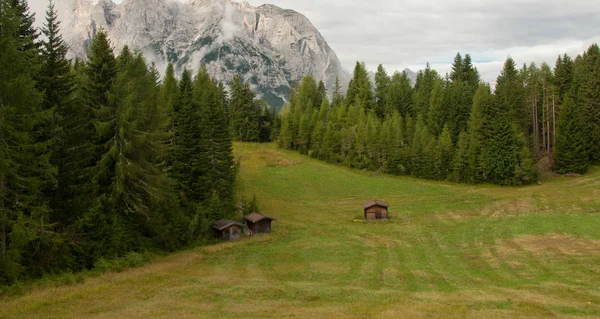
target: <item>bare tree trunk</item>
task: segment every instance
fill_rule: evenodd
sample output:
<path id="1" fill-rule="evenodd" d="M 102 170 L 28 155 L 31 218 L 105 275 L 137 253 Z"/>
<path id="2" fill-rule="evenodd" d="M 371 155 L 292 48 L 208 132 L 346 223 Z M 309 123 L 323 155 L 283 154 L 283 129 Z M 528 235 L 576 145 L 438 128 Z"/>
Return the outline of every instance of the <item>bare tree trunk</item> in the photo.
<path id="1" fill-rule="evenodd" d="M 7 232 L 6 225 L 8 218 L 7 210 L 5 206 L 5 197 L 7 192 L 6 187 L 5 176 L 0 175 L 0 259 L 5 260 L 7 251 Z M 4 109 L 2 96 L 0 96 L 0 110 Z M 0 143 L 5 138 L 0 130 Z M 1 117 L 0 120 L 4 120 Z"/>
<path id="2" fill-rule="evenodd" d="M 553 151 L 556 144 L 556 113 L 555 102 L 555 98 L 554 89 L 553 91 L 553 107 L 552 105 L 553 111 L 553 145 L 552 143 Z"/>
<path id="3" fill-rule="evenodd" d="M 542 88 L 542 144 L 542 152 L 546 153 L 546 134 L 545 115 L 547 98 L 546 97 L 546 85 L 545 80 L 544 80 Z"/>
<path id="4" fill-rule="evenodd" d="M 532 130 L 534 145 L 534 151 L 535 149 L 537 154 L 538 144 L 538 139 L 536 133 L 537 132 L 536 127 L 536 117 L 535 102 L 535 98 L 534 95 L 531 99 L 532 113 Z M 533 155 L 538 155 L 536 154 L 535 154 Z"/>
<path id="5" fill-rule="evenodd" d="M 549 155 L 550 154 L 551 142 L 551 138 L 550 119 L 550 106 L 548 101 L 547 106 L 546 118 L 547 136 L 547 149 L 546 153 Z"/>
<path id="6" fill-rule="evenodd" d="M 5 185 L 5 181 L 3 176 L 0 176 L 0 259 L 6 259 L 7 245 L 7 232 L 6 225 L 8 217 L 7 212 L 5 205 L 4 197 L 6 192 Z"/>

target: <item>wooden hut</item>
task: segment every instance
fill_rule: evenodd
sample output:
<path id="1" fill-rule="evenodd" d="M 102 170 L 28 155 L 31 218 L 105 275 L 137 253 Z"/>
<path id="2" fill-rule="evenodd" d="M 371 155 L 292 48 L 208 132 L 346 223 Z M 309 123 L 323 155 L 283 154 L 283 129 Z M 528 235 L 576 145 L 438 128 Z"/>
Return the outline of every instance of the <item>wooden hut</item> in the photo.
<path id="1" fill-rule="evenodd" d="M 364 216 L 366 220 L 388 220 L 388 211 L 389 205 L 386 203 L 378 200 L 374 200 L 365 203 L 362 205 L 364 210 Z"/>
<path id="2" fill-rule="evenodd" d="M 215 231 L 216 237 L 225 241 L 233 241 L 239 239 L 244 225 L 238 222 L 222 219 L 213 224 L 212 227 Z"/>
<path id="3" fill-rule="evenodd" d="M 272 221 L 276 220 L 275 218 L 264 216 L 258 213 L 254 212 L 244 217 L 244 221 L 246 225 L 250 231 L 251 235 L 261 233 L 267 233 L 271 232 L 271 225 Z"/>

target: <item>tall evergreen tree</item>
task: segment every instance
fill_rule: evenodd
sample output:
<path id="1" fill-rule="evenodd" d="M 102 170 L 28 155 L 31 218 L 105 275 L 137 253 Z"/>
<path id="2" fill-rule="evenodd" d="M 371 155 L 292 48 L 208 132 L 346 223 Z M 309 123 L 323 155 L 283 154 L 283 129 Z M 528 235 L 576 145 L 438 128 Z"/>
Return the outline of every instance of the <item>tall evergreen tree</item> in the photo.
<path id="1" fill-rule="evenodd" d="M 401 73 L 395 72 L 391 78 L 388 86 L 387 95 L 385 99 L 386 103 L 386 114 L 390 114 L 394 111 L 398 111 L 400 116 L 405 117 L 408 115 L 413 116 L 414 114 L 412 97 L 413 93 L 410 81 L 405 71 Z"/>
<path id="2" fill-rule="evenodd" d="M 375 75 L 375 86 L 376 112 L 379 117 L 383 117 L 385 109 L 387 103 L 386 99 L 388 95 L 388 88 L 390 84 L 390 78 L 387 73 L 382 64 L 380 64 Z"/>
<path id="3" fill-rule="evenodd" d="M 431 93 L 430 102 L 428 113 L 428 121 L 427 121 L 430 133 L 436 136 L 440 135 L 443 128 L 446 123 L 446 116 L 443 103 L 444 103 L 444 81 L 440 80 L 436 80 L 433 89 Z"/>
<path id="4" fill-rule="evenodd" d="M 482 153 L 481 162 L 483 174 L 483 178 L 485 182 L 503 185 L 512 185 L 517 183 L 515 180 L 515 170 L 518 164 L 517 159 L 517 143 L 515 135 L 515 128 L 511 121 L 511 108 L 507 107 L 506 100 L 494 99 L 488 104 L 488 108 L 484 111 L 485 117 L 482 132 Z"/>
<path id="5" fill-rule="evenodd" d="M 578 100 L 585 108 L 587 128 L 587 133 L 589 136 L 589 148 L 590 162 L 593 164 L 600 164 L 600 74 L 600 47 L 596 44 L 590 46 L 583 56 L 582 66 L 580 69 L 581 75 L 578 75 L 582 78 L 578 81 L 580 85 Z"/>
<path id="6" fill-rule="evenodd" d="M 562 55 L 564 56 L 559 56 L 556 62 L 554 71 L 555 77 L 555 82 L 558 89 L 558 96 L 559 94 L 558 103 L 561 106 L 567 95 L 571 90 L 571 84 L 573 80 L 573 62 L 571 58 L 566 54 Z"/>
<path id="7" fill-rule="evenodd" d="M 173 152 L 174 156 L 173 172 L 173 176 L 177 182 L 179 193 L 179 198 L 184 206 L 190 206 L 190 203 L 199 203 L 203 198 L 204 194 L 202 188 L 201 172 L 199 168 L 201 164 L 199 156 L 201 137 L 199 127 L 202 120 L 200 112 L 197 107 L 193 102 L 193 94 L 194 86 L 192 81 L 190 72 L 184 68 L 179 85 L 179 92 L 175 106 L 177 127 L 174 142 Z"/>
<path id="8" fill-rule="evenodd" d="M 520 77 L 514 60 L 509 57 L 505 62 L 503 69 L 497 80 L 495 93 L 500 104 L 509 109 L 510 113 L 510 122 L 518 123 L 522 130 L 526 125 L 527 119 L 523 94 L 523 83 Z"/>
<path id="9" fill-rule="evenodd" d="M 431 94 L 435 85 L 436 81 L 440 79 L 440 78 L 437 72 L 431 68 L 428 63 L 426 69 L 418 74 L 416 83 L 415 83 L 413 100 L 416 113 L 414 114 L 424 116 L 425 125 L 428 118 L 429 111 L 429 107 L 431 100 Z"/>
<path id="10" fill-rule="evenodd" d="M 367 110 L 375 110 L 375 101 L 372 86 L 371 80 L 370 80 L 364 63 L 357 62 L 354 70 L 353 77 L 349 84 L 347 93 L 346 98 L 346 102 L 350 105 L 354 104 L 355 105 L 362 107 Z"/>
<path id="11" fill-rule="evenodd" d="M 39 110 L 44 98 L 35 87 L 34 75 L 37 52 L 27 45 L 28 38 L 21 37 L 22 13 L 7 0 L 0 0 L 0 146 L 0 219 L 0 283 L 12 282 L 18 279 L 28 265 L 23 262 L 25 257 L 31 257 L 35 252 L 30 246 L 46 229 L 47 206 L 41 195 L 48 166 L 44 145 L 37 145 L 34 131 L 39 122 L 44 120 Z"/>
<path id="12" fill-rule="evenodd" d="M 9 0 L 8 3 L 12 8 L 19 19 L 19 25 L 17 33 L 20 40 L 19 49 L 22 51 L 38 52 L 39 48 L 39 41 L 38 43 L 39 33 L 35 26 L 35 13 L 32 13 L 27 0 Z"/>
<path id="13" fill-rule="evenodd" d="M 556 151 L 554 155 L 554 170 L 562 174 L 571 173 L 585 173 L 588 168 L 588 161 L 589 155 L 588 142 L 586 136 L 584 112 L 578 104 L 574 103 L 567 97 L 564 102 L 562 110 L 559 119 L 558 132 L 556 144 Z"/>
<path id="14" fill-rule="evenodd" d="M 241 78 L 238 74 L 232 81 L 231 86 L 231 97 L 229 101 L 229 120 L 232 132 L 232 134 L 236 140 L 243 141 L 258 141 L 259 137 L 259 119 L 263 110 L 255 101 L 255 95 L 250 88 L 249 83 L 243 83 Z"/>
<path id="15" fill-rule="evenodd" d="M 201 116 L 198 128 L 200 135 L 198 163 L 201 177 L 203 192 L 200 200 L 205 201 L 213 197 L 213 193 L 217 194 L 221 204 L 222 211 L 225 215 L 219 216 L 215 219 L 231 217 L 233 206 L 235 175 L 232 151 L 232 140 L 227 127 L 223 125 L 226 121 L 224 102 L 221 98 L 218 88 L 208 74 L 206 69 L 202 66 L 196 78 L 193 95 L 194 101 Z"/>

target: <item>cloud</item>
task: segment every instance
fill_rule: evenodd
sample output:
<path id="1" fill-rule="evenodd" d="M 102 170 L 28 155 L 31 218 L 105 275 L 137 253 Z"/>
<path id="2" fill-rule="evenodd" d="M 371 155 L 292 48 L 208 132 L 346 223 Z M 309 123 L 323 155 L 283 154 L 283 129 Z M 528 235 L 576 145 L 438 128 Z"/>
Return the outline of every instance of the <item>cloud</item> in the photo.
<path id="1" fill-rule="evenodd" d="M 218 38 L 216 42 L 221 43 L 226 42 L 232 40 L 234 36 L 241 32 L 241 27 L 236 21 L 236 17 L 234 16 L 236 11 L 235 7 L 231 3 L 227 1 L 223 1 L 223 18 L 220 23 L 221 33 Z"/>

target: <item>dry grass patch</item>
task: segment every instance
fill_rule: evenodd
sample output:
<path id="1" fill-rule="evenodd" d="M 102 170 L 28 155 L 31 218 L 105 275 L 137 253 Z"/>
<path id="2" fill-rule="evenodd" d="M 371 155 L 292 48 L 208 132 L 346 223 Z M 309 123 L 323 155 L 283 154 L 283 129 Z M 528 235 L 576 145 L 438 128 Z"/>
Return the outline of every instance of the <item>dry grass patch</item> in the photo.
<path id="1" fill-rule="evenodd" d="M 235 156 L 241 160 L 245 169 L 249 168 L 254 169 L 261 167 L 286 167 L 302 163 L 304 161 L 298 156 L 287 156 L 280 150 L 273 147 L 266 146 L 250 150 L 242 149 L 235 152 Z"/>
<path id="2" fill-rule="evenodd" d="M 351 238 L 361 242 L 363 246 L 370 248 L 379 248 L 383 247 L 387 248 L 406 247 L 406 248 L 411 247 L 411 245 L 399 239 L 386 236 L 378 234 L 364 233 L 360 233 L 360 234 L 348 236 Z"/>
<path id="3" fill-rule="evenodd" d="M 566 255 L 570 256 L 585 255 L 600 254 L 600 241 L 596 240 L 590 240 L 571 236 L 556 234 L 547 235 L 525 236 L 513 239 L 507 239 L 499 240 L 490 248 L 494 250 L 494 254 L 496 258 L 506 258 L 511 257 L 525 253 L 535 256 L 552 255 Z M 490 256 L 493 255 L 488 251 L 485 255 Z"/>

